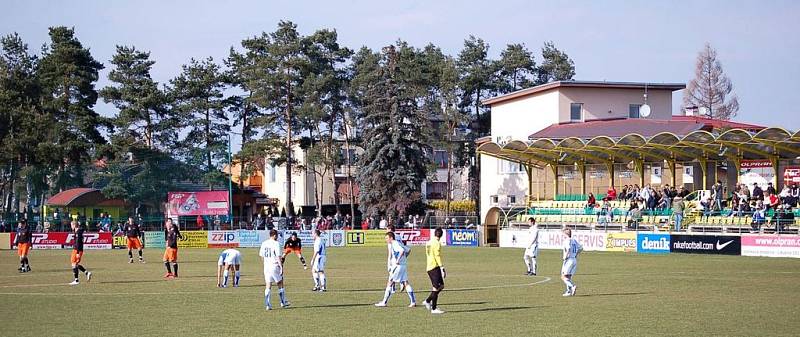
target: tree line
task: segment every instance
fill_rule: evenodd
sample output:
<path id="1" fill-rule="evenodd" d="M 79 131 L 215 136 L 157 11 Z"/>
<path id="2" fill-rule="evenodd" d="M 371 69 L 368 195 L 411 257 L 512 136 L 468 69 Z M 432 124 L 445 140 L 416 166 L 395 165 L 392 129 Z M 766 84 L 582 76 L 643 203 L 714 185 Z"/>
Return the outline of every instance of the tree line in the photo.
<path id="1" fill-rule="evenodd" d="M 458 55 L 448 55 L 432 43 L 419 48 L 400 40 L 377 51 L 363 46 L 356 51 L 340 44 L 336 30 L 321 29 L 304 36 L 293 22 L 281 21 L 275 30 L 244 39 L 221 60 L 210 58 L 190 59 L 175 78 L 160 84 L 150 76 L 154 62 L 149 52 L 131 45 L 119 45 L 107 65 L 95 59 L 88 48 L 81 43 L 72 27 L 50 27 L 49 40 L 36 55 L 16 32 L 0 38 L 0 190 L 4 214 L 30 211 L 48 196 L 69 188 L 89 186 L 100 188 L 107 197 L 124 199 L 136 206 L 158 207 L 179 181 L 192 181 L 214 186 L 229 179 L 221 167 L 228 162 L 229 134 L 241 130 L 242 147 L 233 159 L 241 165 L 243 177 L 264 169 L 264 157 L 273 165 L 286 165 L 286 213 L 293 215 L 291 172 L 307 171 L 322 179 L 340 165 L 361 167 L 350 184 L 351 205 L 358 203 L 365 214 L 399 214 L 421 201 L 421 184 L 431 173 L 433 148 L 447 151 L 449 166 L 468 167 L 476 201 L 478 173 L 474 164 L 474 140 L 489 133 L 489 110 L 479 102 L 489 97 L 556 80 L 572 79 L 576 71 L 572 60 L 550 42 L 543 45 L 539 59 L 523 44 L 509 44 L 496 60 L 489 56 L 489 45 L 481 39 L 470 35 Z M 114 116 L 101 116 L 94 108 L 99 99 L 116 107 Z M 96 88 L 100 70 L 110 67 L 108 87 Z M 299 163 L 291 150 L 299 146 L 308 152 L 308 161 Z M 341 152 L 358 144 L 365 152 L 356 159 Z M 315 188 L 318 210 L 322 202 L 322 185 Z M 353 183 L 360 185 L 360 200 L 353 200 Z M 456 129 L 463 137 L 453 138 Z M 18 208 L 23 201 L 29 209 Z"/>

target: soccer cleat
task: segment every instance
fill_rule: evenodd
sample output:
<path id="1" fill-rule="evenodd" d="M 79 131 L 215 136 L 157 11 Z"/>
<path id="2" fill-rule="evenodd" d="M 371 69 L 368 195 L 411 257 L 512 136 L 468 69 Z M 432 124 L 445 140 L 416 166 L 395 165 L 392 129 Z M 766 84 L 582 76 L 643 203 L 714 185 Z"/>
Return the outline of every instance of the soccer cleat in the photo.
<path id="1" fill-rule="evenodd" d="M 129 259 L 129 264 L 132 264 L 133 263 L 133 259 L 131 259 L 133 258 Z"/>
<path id="2" fill-rule="evenodd" d="M 165 274 L 164 277 L 165 278 L 169 278 L 173 276 L 173 274 L 169 272 Z"/>
<path id="3" fill-rule="evenodd" d="M 387 307 L 387 304 L 384 302 L 377 302 L 379 303 L 375 303 L 374 306 L 379 307 Z"/>
<path id="4" fill-rule="evenodd" d="M 287 303 L 281 303 L 281 308 L 287 308 L 292 304 L 289 302 L 285 302 Z"/>
<path id="5" fill-rule="evenodd" d="M 416 307 L 416 303 L 415 302 L 411 302 L 413 303 L 410 303 L 408 307 L 411 308 L 412 308 Z"/>
<path id="6" fill-rule="evenodd" d="M 316 287 L 312 288 L 312 292 L 313 290 L 315 292 L 320 290 L 320 288 L 315 286 Z"/>
<path id="7" fill-rule="evenodd" d="M 322 288 L 321 287 L 320 292 L 326 292 L 327 291 L 326 288 Z"/>
<path id="8" fill-rule="evenodd" d="M 524 275 L 530 276 L 533 274 L 530 272 L 526 272 L 526 274 Z"/>
<path id="9" fill-rule="evenodd" d="M 307 265 L 305 265 L 303 266 L 304 270 L 307 270 L 308 269 Z"/>
<path id="10" fill-rule="evenodd" d="M 571 296 L 571 292 L 568 290 L 563 294 L 562 295 L 563 297 L 567 297 Z"/>
<path id="11" fill-rule="evenodd" d="M 445 312 L 438 308 L 436 309 L 431 310 L 431 314 L 441 314 L 445 313 Z"/>
<path id="12" fill-rule="evenodd" d="M 139 262 L 143 264 L 147 262 L 144 261 L 144 259 L 139 259 Z"/>
<path id="13" fill-rule="evenodd" d="M 427 301 L 424 301 L 423 304 L 426 308 L 428 310 L 432 310 L 432 304 Z"/>
<path id="14" fill-rule="evenodd" d="M 272 308 L 268 306 L 264 308 L 266 309 L 264 310 L 268 311 L 272 310 Z"/>
<path id="15" fill-rule="evenodd" d="M 577 285 L 575 285 L 571 288 L 570 292 L 570 296 L 575 296 L 576 293 Z"/>
<path id="16" fill-rule="evenodd" d="M 79 284 L 79 280 L 76 279 L 74 280 L 70 283 L 69 284 L 69 285 L 74 286 Z"/>
<path id="17" fill-rule="evenodd" d="M 23 268 L 21 265 L 18 269 L 19 272 L 23 272 Z"/>
<path id="18" fill-rule="evenodd" d="M 92 272 L 88 271 L 86 273 L 86 279 L 88 283 L 91 280 L 92 276 Z"/>

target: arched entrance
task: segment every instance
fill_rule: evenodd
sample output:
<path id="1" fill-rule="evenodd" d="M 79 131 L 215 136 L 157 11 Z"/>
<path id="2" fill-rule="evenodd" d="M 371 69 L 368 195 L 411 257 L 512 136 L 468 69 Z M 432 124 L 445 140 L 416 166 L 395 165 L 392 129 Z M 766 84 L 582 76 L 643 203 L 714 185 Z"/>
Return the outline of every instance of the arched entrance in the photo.
<path id="1" fill-rule="evenodd" d="M 483 231 L 482 235 L 483 239 L 483 244 L 489 246 L 498 246 L 499 242 L 499 222 L 500 216 L 502 212 L 499 207 L 493 207 L 489 209 L 483 222 Z"/>

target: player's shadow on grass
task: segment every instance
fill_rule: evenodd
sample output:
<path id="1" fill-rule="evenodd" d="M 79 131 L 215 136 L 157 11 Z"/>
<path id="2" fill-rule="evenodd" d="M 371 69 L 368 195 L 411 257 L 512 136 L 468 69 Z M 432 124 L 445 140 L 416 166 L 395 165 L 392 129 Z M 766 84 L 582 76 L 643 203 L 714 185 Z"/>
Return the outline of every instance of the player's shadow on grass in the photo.
<path id="1" fill-rule="evenodd" d="M 652 294 L 649 292 L 630 292 L 626 293 L 610 293 L 588 294 L 579 294 L 575 296 L 577 297 L 592 297 L 613 296 L 628 296 L 643 295 Z"/>
<path id="2" fill-rule="evenodd" d="M 350 303 L 348 304 L 339 304 L 321 305 L 301 306 L 293 307 L 297 309 L 312 308 L 343 308 L 350 307 L 371 306 L 374 304 L 372 303 Z"/>
<path id="3" fill-rule="evenodd" d="M 534 309 L 545 308 L 548 306 L 511 306 L 509 307 L 501 307 L 481 308 L 477 309 L 455 310 L 448 310 L 447 313 L 468 313 L 481 312 L 504 311 L 522 310 L 529 309 Z M 444 302 L 442 305 L 445 306 Z"/>

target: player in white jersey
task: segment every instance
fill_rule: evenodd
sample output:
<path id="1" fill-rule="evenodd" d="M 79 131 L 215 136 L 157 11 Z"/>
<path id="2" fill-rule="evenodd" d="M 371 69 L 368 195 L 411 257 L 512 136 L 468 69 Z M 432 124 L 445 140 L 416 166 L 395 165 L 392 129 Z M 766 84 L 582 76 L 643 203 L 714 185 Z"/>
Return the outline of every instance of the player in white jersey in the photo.
<path id="1" fill-rule="evenodd" d="M 526 247 L 523 257 L 527 270 L 526 275 L 533 276 L 537 275 L 537 263 L 536 259 L 538 255 L 538 242 L 539 234 L 538 227 L 533 217 L 529 218 L 531 238 L 531 242 L 528 247 Z"/>
<path id="2" fill-rule="evenodd" d="M 390 269 L 390 274 L 382 301 L 375 304 L 378 307 L 386 307 L 390 296 L 393 292 L 393 287 L 395 283 L 399 283 L 404 287 L 408 294 L 410 301 L 409 307 L 416 307 L 415 295 L 412 288 L 408 280 L 407 271 L 407 258 L 410 253 L 410 249 L 399 241 L 395 239 L 395 233 L 391 232 L 387 232 L 385 236 L 387 244 L 391 246 Z"/>
<path id="3" fill-rule="evenodd" d="M 262 243 L 259 252 L 259 256 L 263 258 L 264 266 L 264 274 L 266 287 L 265 292 L 265 304 L 266 310 L 271 310 L 270 297 L 272 283 L 274 283 L 278 286 L 281 306 L 282 308 L 290 305 L 285 296 L 283 277 L 283 273 L 282 256 L 280 246 L 277 240 L 278 234 L 277 230 L 270 230 L 270 238 Z"/>
<path id="4" fill-rule="evenodd" d="M 240 274 L 241 254 L 237 249 L 225 249 L 220 255 L 218 260 L 217 277 L 217 286 L 223 288 L 227 287 L 227 284 L 229 273 L 234 273 L 233 287 L 239 287 Z"/>
<path id="5" fill-rule="evenodd" d="M 312 261 L 312 277 L 314 281 L 314 287 L 311 291 L 317 291 L 326 292 L 326 277 L 324 272 L 326 260 L 326 249 L 324 240 L 320 236 L 321 233 L 319 229 L 314 229 L 313 234 L 314 243 L 313 245 L 314 251 Z"/>
<path id="6" fill-rule="evenodd" d="M 576 271 L 577 267 L 577 257 L 583 250 L 583 246 L 571 237 L 571 230 L 567 228 L 563 230 L 564 235 L 563 252 L 563 263 L 561 273 L 561 277 L 567 288 L 565 292 L 562 296 L 574 296 L 576 292 L 577 286 L 573 283 L 572 278 Z"/>

